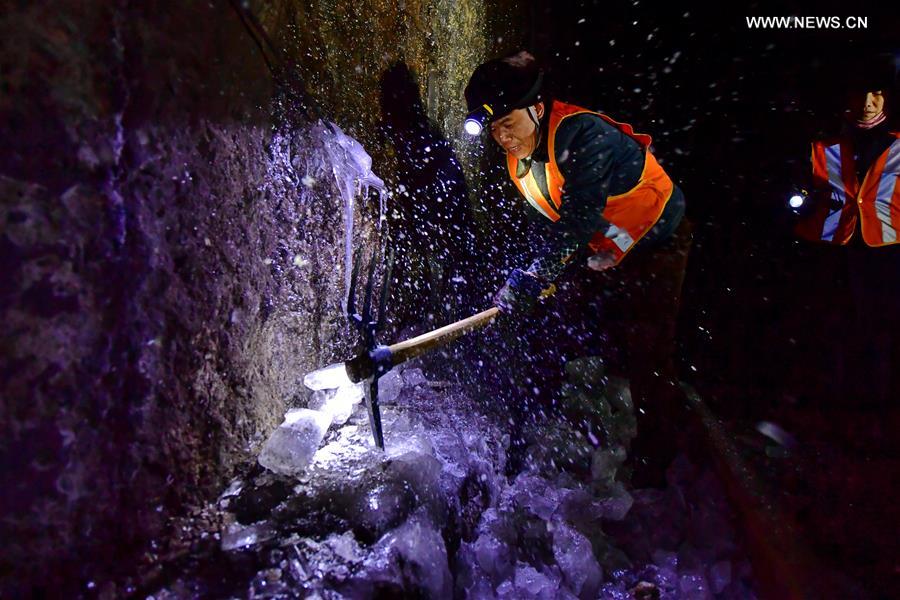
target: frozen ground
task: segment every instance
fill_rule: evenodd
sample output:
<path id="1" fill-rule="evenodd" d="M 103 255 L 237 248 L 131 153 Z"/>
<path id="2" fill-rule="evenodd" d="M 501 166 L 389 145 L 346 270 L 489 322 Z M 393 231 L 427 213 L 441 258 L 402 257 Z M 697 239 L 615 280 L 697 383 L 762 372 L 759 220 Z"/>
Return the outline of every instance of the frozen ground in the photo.
<path id="1" fill-rule="evenodd" d="M 392 372 L 382 387 L 386 452 L 379 452 L 372 444 L 365 408 L 356 395 L 349 415 L 344 404 L 322 440 L 321 417 L 293 410 L 285 425 L 300 430 L 316 452 L 291 447 L 303 468 L 276 468 L 281 474 L 257 466 L 232 483 L 216 504 L 183 528 L 183 548 L 159 564 L 156 581 L 145 592 L 156 599 L 203 597 L 297 598 L 454 597 L 487 598 L 753 598 L 750 567 L 737 539 L 728 505 L 714 476 L 678 458 L 669 469 L 666 490 L 633 490 L 620 468 L 634 426 L 624 382 L 609 383 L 590 373 L 591 363 L 586 361 L 567 387 L 567 403 L 581 403 L 580 413 L 600 415 L 595 426 L 600 442 L 582 420 L 577 430 L 564 421 L 529 424 L 525 434 L 529 444 L 522 467 L 507 465 L 511 427 L 503 410 L 491 410 L 491 398 L 471 399 L 461 387 L 427 380 L 419 369 Z M 322 408 L 335 400 L 318 393 L 309 408 Z M 310 418 L 308 427 L 297 424 Z"/>

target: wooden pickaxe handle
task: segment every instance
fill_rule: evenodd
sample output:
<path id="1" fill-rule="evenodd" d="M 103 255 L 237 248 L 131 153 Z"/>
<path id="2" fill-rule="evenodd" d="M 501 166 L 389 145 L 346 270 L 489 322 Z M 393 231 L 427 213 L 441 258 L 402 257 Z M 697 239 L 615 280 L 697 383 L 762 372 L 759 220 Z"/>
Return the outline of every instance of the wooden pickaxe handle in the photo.
<path id="1" fill-rule="evenodd" d="M 385 373 L 390 368 L 452 341 L 473 330 L 486 325 L 494 319 L 500 311 L 496 306 L 475 315 L 413 338 L 387 346 L 379 346 L 370 351 L 360 354 L 346 363 L 346 371 L 350 380 L 355 383 L 360 382 L 376 374 L 380 370 Z"/>
<path id="2" fill-rule="evenodd" d="M 389 348 L 395 365 L 421 355 L 435 348 L 450 342 L 473 330 L 488 324 L 500 313 L 498 307 L 493 307 L 477 314 L 413 338 L 393 344 Z"/>

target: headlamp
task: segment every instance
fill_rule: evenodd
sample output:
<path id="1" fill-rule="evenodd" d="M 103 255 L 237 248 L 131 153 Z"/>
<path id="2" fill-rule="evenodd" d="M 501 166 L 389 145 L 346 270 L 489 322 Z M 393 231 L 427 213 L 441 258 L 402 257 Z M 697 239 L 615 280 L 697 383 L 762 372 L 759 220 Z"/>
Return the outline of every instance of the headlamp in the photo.
<path id="1" fill-rule="evenodd" d="M 472 136 L 477 136 L 481 134 L 485 126 L 493 115 L 494 111 L 489 104 L 484 104 L 470 112 L 467 116 L 464 123 L 464 129 L 466 133 Z"/>
<path id="2" fill-rule="evenodd" d="M 800 208 L 804 203 L 805 199 L 802 195 L 796 194 L 790 197 L 789 202 L 790 207 L 795 209 Z"/>

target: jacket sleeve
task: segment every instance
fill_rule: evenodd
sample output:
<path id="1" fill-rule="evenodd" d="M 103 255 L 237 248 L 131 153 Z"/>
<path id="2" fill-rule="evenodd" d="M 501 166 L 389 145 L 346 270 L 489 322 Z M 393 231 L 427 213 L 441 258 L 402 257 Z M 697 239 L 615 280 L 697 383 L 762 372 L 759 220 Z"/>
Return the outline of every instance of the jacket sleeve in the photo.
<path id="1" fill-rule="evenodd" d="M 597 116 L 586 114 L 570 117 L 562 122 L 556 132 L 555 149 L 557 164 L 565 180 L 561 196 L 560 219 L 547 227 L 540 247 L 539 258 L 532 263 L 528 271 L 546 280 L 555 280 L 564 269 L 567 261 L 576 251 L 585 246 L 597 232 L 606 230 L 609 224 L 602 216 L 615 172 L 614 166 L 622 156 L 629 142 L 636 146 L 635 142 Z M 633 153 L 635 148 L 628 148 Z"/>

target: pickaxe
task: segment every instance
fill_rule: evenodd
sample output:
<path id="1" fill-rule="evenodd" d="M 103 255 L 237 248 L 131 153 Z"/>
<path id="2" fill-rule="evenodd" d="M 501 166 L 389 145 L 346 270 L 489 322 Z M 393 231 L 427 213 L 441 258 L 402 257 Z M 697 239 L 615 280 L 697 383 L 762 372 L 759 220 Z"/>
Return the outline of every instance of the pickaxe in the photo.
<path id="1" fill-rule="evenodd" d="M 318 389 L 368 381 L 366 400 L 370 423 L 375 443 L 379 449 L 385 449 L 378 395 L 378 380 L 395 366 L 454 340 L 468 332 L 488 324 L 498 315 L 500 309 L 493 307 L 477 314 L 416 337 L 387 346 L 376 343 L 376 333 L 383 326 L 394 257 L 392 252 L 386 267 L 376 318 L 372 305 L 373 287 L 379 252 L 375 251 L 372 257 L 368 271 L 362 312 L 357 314 L 355 298 L 361 260 L 359 252 L 353 266 L 347 305 L 347 316 L 362 334 L 364 350 L 347 362 L 334 364 L 307 375 L 304 382 L 311 388 Z"/>

